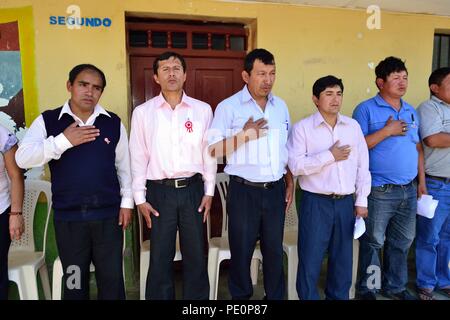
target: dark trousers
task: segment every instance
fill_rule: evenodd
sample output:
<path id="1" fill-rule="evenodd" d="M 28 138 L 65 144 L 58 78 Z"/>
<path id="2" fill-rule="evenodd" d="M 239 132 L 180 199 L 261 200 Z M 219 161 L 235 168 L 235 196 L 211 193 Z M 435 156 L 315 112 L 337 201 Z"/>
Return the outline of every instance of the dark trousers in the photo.
<path id="1" fill-rule="evenodd" d="M 97 284 L 99 300 L 120 300 L 125 299 L 125 292 L 123 274 L 122 258 L 123 236 L 122 227 L 118 225 L 118 217 L 112 219 L 89 221 L 67 221 L 55 220 L 55 233 L 58 250 L 64 273 L 63 280 L 65 300 L 85 300 L 89 299 L 89 290 L 90 264 L 92 260 L 95 267 L 95 275 Z"/>
<path id="2" fill-rule="evenodd" d="M 328 252 L 328 259 L 327 280 L 325 294 L 327 299 L 348 300 L 352 279 L 352 267 L 353 235 L 355 219 L 354 212 L 354 203 L 352 195 L 341 199 L 334 199 L 313 193 L 303 191 L 299 220 L 298 249 L 299 260 L 296 283 L 298 295 L 301 300 L 320 300 L 317 288 L 322 262 L 326 252 Z"/>
<path id="3" fill-rule="evenodd" d="M 228 190 L 227 211 L 229 219 L 228 230 L 231 258 L 229 274 L 229 289 L 233 299 L 249 299 L 253 293 L 250 271 L 251 259 L 259 236 L 263 262 L 264 284 L 266 298 L 272 300 L 279 300 L 285 297 L 285 285 L 283 267 L 283 249 L 282 245 L 284 228 L 285 210 L 285 186 L 282 179 L 274 184 L 273 188 L 267 189 L 243 184 L 231 179 Z"/>
<path id="4" fill-rule="evenodd" d="M 8 296 L 8 288 L 9 284 L 8 279 L 8 254 L 11 241 L 9 231 L 9 217 L 8 213 L 9 211 L 9 207 L 6 211 L 0 214 L 0 300 L 7 300 Z"/>
<path id="5" fill-rule="evenodd" d="M 175 300 L 173 265 L 176 247 L 176 234 L 178 228 L 180 239 L 180 247 L 182 255 L 183 275 L 183 289 L 182 298 L 188 300 L 207 300 L 209 296 L 209 286 L 204 249 L 203 213 L 198 212 L 204 192 L 203 184 L 200 179 L 184 188 L 176 188 L 149 181 L 147 183 L 147 201 L 160 213 L 158 217 L 152 216 L 152 227 L 150 231 L 150 261 L 147 277 L 145 298 L 153 300 Z"/>

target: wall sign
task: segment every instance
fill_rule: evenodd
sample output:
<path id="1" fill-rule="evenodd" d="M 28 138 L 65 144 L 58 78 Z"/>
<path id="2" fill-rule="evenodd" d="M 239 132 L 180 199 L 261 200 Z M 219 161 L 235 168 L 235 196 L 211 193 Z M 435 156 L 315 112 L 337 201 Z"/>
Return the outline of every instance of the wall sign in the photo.
<path id="1" fill-rule="evenodd" d="M 61 25 L 65 26 L 69 29 L 80 29 L 83 27 L 105 27 L 107 28 L 111 26 L 112 22 L 111 18 L 103 17 L 82 17 L 80 7 L 76 5 L 70 5 L 65 12 L 70 14 L 66 16 L 60 15 L 59 16 L 53 15 L 49 16 L 49 25 Z"/>

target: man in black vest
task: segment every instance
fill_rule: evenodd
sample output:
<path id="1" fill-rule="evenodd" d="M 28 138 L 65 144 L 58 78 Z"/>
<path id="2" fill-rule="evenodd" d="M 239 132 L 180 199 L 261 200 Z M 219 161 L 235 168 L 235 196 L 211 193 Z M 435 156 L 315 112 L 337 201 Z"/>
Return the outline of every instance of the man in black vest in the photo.
<path id="1" fill-rule="evenodd" d="M 133 205 L 129 154 L 126 130 L 118 116 L 111 112 L 107 112 L 98 102 L 106 85 L 105 75 L 101 70 L 91 64 L 81 64 L 70 70 L 67 88 L 71 95 L 70 99 L 61 107 L 43 112 L 30 126 L 16 154 L 16 160 L 21 168 L 37 167 L 49 163 L 51 175 L 56 241 L 64 272 L 64 299 L 89 299 L 89 271 L 91 261 L 95 265 L 98 290 L 98 299 L 125 299 L 125 292 L 122 265 L 123 230 L 130 224 Z"/>

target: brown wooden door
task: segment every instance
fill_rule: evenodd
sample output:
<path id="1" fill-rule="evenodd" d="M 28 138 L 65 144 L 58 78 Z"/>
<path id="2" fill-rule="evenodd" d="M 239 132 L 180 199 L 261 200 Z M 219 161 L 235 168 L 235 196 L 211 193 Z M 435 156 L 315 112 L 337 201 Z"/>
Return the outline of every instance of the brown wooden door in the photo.
<path id="1" fill-rule="evenodd" d="M 160 93 L 160 88 L 153 78 L 153 62 L 155 57 L 165 51 L 175 51 L 181 54 L 185 58 L 187 66 L 187 77 L 184 88 L 187 95 L 208 103 L 214 111 L 219 102 L 242 89 L 244 83 L 241 76 L 247 47 L 247 31 L 243 26 L 216 24 L 210 25 L 188 22 L 171 23 L 144 21 L 136 21 L 132 19 L 127 19 L 127 47 L 129 56 L 131 77 L 132 109 Z M 220 235 L 222 220 L 222 209 L 217 189 L 216 191 L 211 210 L 211 236 Z M 223 172 L 224 164 L 220 164 L 217 172 Z M 181 36 L 182 40 L 177 42 L 176 38 Z"/>
<path id="2" fill-rule="evenodd" d="M 218 103 L 241 89 L 243 85 L 241 74 L 243 67 L 243 60 L 238 58 L 229 59 L 221 58 L 212 58 L 186 57 L 187 71 L 187 77 L 185 85 L 186 94 L 197 99 L 207 102 L 214 111 Z M 159 94 L 160 88 L 153 78 L 153 62 L 156 57 L 130 56 L 132 97 L 133 109 L 146 101 Z"/>
<path id="3" fill-rule="evenodd" d="M 219 102 L 242 89 L 244 83 L 242 79 L 241 74 L 243 67 L 243 59 L 238 59 L 186 57 L 185 59 L 187 66 L 187 78 L 185 84 L 185 90 L 187 95 L 206 102 L 211 105 L 214 111 Z M 130 56 L 132 97 L 133 109 L 137 106 L 152 98 L 160 93 L 160 88 L 153 78 L 153 62 L 156 57 Z M 220 236 L 222 220 L 222 209 L 217 189 L 216 191 L 211 210 L 211 236 Z M 218 164 L 218 172 L 223 172 L 224 164 Z"/>

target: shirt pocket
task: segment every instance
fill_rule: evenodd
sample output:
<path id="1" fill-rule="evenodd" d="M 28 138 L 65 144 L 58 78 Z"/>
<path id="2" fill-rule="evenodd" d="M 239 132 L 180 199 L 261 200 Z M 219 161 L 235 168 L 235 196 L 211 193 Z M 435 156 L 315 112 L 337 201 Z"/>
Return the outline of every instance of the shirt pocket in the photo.
<path id="1" fill-rule="evenodd" d="M 371 122 L 370 121 L 368 130 L 369 130 L 368 134 L 372 134 L 378 131 L 384 127 L 386 123 L 386 121 L 377 121 L 375 122 Z"/>
<path id="2" fill-rule="evenodd" d="M 289 123 L 287 119 L 285 119 L 285 120 L 281 122 L 279 127 L 280 133 L 280 135 L 281 141 L 283 145 L 287 143 L 289 131 Z"/>
<path id="3" fill-rule="evenodd" d="M 412 142 L 416 144 L 420 142 L 419 133 L 419 129 L 417 123 L 413 122 L 409 122 L 407 123 L 408 129 L 407 134 L 410 138 Z"/>
<path id="4" fill-rule="evenodd" d="M 236 117 L 234 117 L 231 124 L 231 132 L 229 132 L 228 131 L 227 136 L 231 136 L 234 135 L 242 130 L 248 120 L 248 117 L 238 116 Z M 255 122 L 255 119 L 254 120 Z"/>

